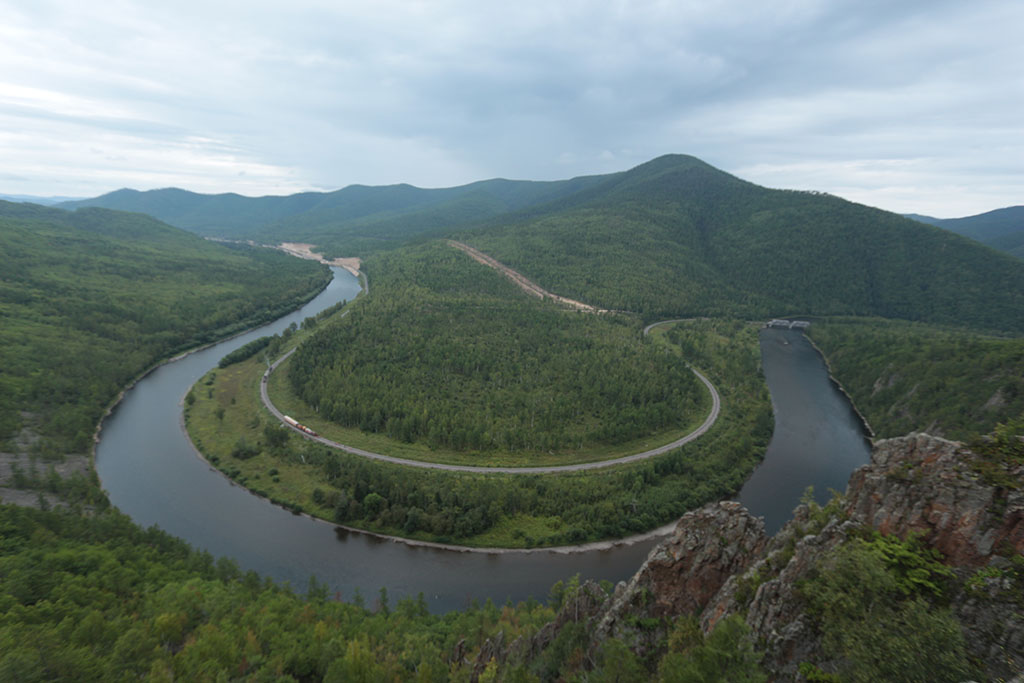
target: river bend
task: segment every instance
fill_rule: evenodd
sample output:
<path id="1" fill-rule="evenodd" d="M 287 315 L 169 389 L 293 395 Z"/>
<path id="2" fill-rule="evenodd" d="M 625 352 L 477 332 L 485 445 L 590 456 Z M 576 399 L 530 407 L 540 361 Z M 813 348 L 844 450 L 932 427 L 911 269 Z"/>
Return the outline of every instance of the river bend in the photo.
<path id="1" fill-rule="evenodd" d="M 102 485 L 115 505 L 142 526 L 156 525 L 201 549 L 235 559 L 243 570 L 254 570 L 303 590 L 312 574 L 345 599 L 351 599 L 357 590 L 369 600 L 384 586 L 394 599 L 423 592 L 433 612 L 466 607 L 470 600 L 519 601 L 531 596 L 544 598 L 552 584 L 579 572 L 583 578 L 623 580 L 635 572 L 656 540 L 583 552 L 481 553 L 412 546 L 359 533 L 337 533 L 333 525 L 294 514 L 274 506 L 224 477 L 196 454 L 181 427 L 181 403 L 189 388 L 225 354 L 260 336 L 274 334 L 340 301 L 353 299 L 359 291 L 359 281 L 346 271 L 333 267 L 335 278 L 321 294 L 299 310 L 271 324 L 161 366 L 138 382 L 104 421 L 95 461 Z M 768 330 L 761 334 L 765 368 L 776 416 L 776 433 L 764 462 L 739 497 L 756 514 L 767 514 L 769 527 L 782 523 L 808 483 L 823 493 L 828 486 L 843 485 L 853 467 L 867 461 L 867 449 L 851 406 L 830 382 L 820 355 L 796 332 Z M 764 350 L 776 333 L 796 335 L 788 352 L 799 374 L 776 395 L 774 362 Z M 784 419 L 793 389 L 798 403 L 804 406 L 804 427 L 823 438 L 787 440 L 785 448 L 775 448 L 780 432 L 800 431 L 800 424 Z M 850 439 L 853 456 L 836 458 L 833 437 Z M 836 408 L 823 414 L 806 411 L 806 400 L 816 403 L 838 401 Z M 816 422 L 820 420 L 843 422 L 845 410 L 855 418 L 856 430 Z M 780 479 L 790 480 L 795 496 L 778 488 Z M 787 466 L 784 461 L 796 448 L 799 463 Z M 806 462 L 835 463 L 808 469 Z M 804 451 L 825 445 L 815 453 Z"/>

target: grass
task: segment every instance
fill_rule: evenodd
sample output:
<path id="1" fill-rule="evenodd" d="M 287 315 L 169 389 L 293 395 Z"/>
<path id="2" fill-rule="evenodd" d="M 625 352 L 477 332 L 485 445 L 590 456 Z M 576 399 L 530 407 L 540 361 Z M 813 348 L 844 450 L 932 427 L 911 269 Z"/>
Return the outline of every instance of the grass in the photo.
<path id="1" fill-rule="evenodd" d="M 708 327 L 701 358 L 724 396 L 722 418 L 709 433 L 681 450 L 692 476 L 665 473 L 649 479 L 656 465 L 679 459 L 668 455 L 635 465 L 617 466 L 591 472 L 525 476 L 520 475 L 444 473 L 369 461 L 315 443 L 282 428 L 285 443 L 275 449 L 266 445 L 265 427 L 281 429 L 259 400 L 259 381 L 266 364 L 259 357 L 207 373 L 192 389 L 193 402 L 186 407 L 186 425 L 195 444 L 218 469 L 243 486 L 287 509 L 334 521 L 337 497 L 352 494 L 329 483 L 324 466 L 336 462 L 342 471 L 361 472 L 358 477 L 404 488 L 407 493 L 451 490 L 493 492 L 514 491 L 533 503 L 504 508 L 485 530 L 463 535 L 389 525 L 385 517 L 362 515 L 343 517 L 346 527 L 413 539 L 475 547 L 523 548 L 565 545 L 626 536 L 664 524 L 689 507 L 726 495 L 746 477 L 734 477 L 729 468 L 748 467 L 740 453 L 761 453 L 760 437 L 750 438 L 753 426 L 771 416 L 763 381 L 747 370 L 740 374 L 728 368 L 727 355 L 756 353 L 756 335 L 745 332 L 730 346 L 714 325 L 698 325 L 693 332 Z M 612 498 L 633 488 L 634 503 L 647 510 L 642 524 L 628 521 L 631 513 Z M 253 458 L 241 459 L 231 456 L 240 440 L 255 446 Z M 619 531 L 585 522 L 596 514 L 603 519 L 620 520 Z M 321 425 L 298 411 L 288 412 L 316 429 Z M 298 344 L 306 333 L 299 330 L 291 341 Z M 587 498 L 587 491 L 603 491 L 603 496 Z M 658 335 L 656 343 L 672 344 Z M 282 401 L 278 408 L 292 409 Z M 638 490 L 642 478 L 648 482 Z"/>
<path id="2" fill-rule="evenodd" d="M 521 467 L 555 465 L 567 465 L 608 460 L 658 447 L 672 442 L 688 434 L 703 423 L 711 406 L 710 395 L 705 391 L 702 395 L 699 411 L 685 428 L 665 431 L 621 444 L 589 447 L 576 451 L 556 453 L 520 452 L 462 452 L 445 449 L 433 449 L 422 443 L 404 443 L 379 434 L 343 427 L 318 417 L 308 405 L 294 394 L 286 377 L 290 358 L 273 373 L 268 384 L 268 394 L 277 408 L 327 438 L 339 443 L 390 456 L 426 462 L 487 467 Z"/>

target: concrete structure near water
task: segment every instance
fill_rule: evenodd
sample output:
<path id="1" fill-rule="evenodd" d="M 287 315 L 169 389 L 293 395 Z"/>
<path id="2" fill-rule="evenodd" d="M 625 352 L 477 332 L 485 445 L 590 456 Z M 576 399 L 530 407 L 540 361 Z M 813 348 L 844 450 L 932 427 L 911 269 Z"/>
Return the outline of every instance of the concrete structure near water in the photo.
<path id="1" fill-rule="evenodd" d="M 765 327 L 774 328 L 797 329 L 804 329 L 810 326 L 810 322 L 798 320 L 772 319 L 766 323 Z"/>

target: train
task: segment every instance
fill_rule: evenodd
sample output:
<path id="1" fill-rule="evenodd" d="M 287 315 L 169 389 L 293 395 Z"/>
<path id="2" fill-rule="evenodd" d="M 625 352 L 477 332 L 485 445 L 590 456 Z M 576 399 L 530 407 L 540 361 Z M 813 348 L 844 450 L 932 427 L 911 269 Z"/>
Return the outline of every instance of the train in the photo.
<path id="1" fill-rule="evenodd" d="M 300 423 L 288 415 L 284 415 L 283 418 L 286 423 L 295 428 L 303 432 L 312 436 L 319 436 L 316 432 L 310 428 Z"/>

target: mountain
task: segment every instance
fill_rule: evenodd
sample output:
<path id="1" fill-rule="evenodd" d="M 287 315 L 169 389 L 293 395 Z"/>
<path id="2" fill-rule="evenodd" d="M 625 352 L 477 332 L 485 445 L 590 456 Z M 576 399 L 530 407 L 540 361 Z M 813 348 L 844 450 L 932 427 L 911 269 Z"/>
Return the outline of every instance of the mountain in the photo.
<path id="1" fill-rule="evenodd" d="M 476 246 L 550 290 L 606 308 L 636 311 L 648 319 L 710 314 L 755 317 L 789 314 L 822 315 L 870 315 L 997 330 L 1024 331 L 1024 270 L 1019 260 L 996 254 L 967 239 L 908 218 L 819 193 L 767 189 L 731 175 L 688 155 L 665 155 L 625 172 L 550 182 L 488 180 L 453 188 L 423 189 L 407 185 L 372 187 L 354 185 L 334 192 L 251 198 L 233 194 L 202 195 L 175 189 L 141 192 L 126 190 L 63 206 L 97 205 L 146 213 L 199 234 L 270 241 L 296 240 L 316 243 L 326 256 L 366 254 L 403 245 L 411 240 L 453 235 Z"/>
<path id="2" fill-rule="evenodd" d="M 172 225 L 207 236 L 275 241 L 298 240 L 313 241 L 332 253 L 373 250 L 421 234 L 479 222 L 490 217 L 553 200 L 599 183 L 605 177 L 593 176 L 553 182 L 540 182 L 493 179 L 452 188 L 424 189 L 405 184 L 374 187 L 354 185 L 329 193 L 304 193 L 287 196 L 246 197 L 236 194 L 205 195 L 174 188 L 146 191 L 123 189 L 92 199 L 62 203 L 61 209 L 94 206 L 149 214 Z"/>
<path id="3" fill-rule="evenodd" d="M 0 201 L 17 202 L 25 202 L 48 206 L 63 202 L 76 201 L 83 199 L 79 197 L 51 196 L 16 195 L 0 194 Z"/>
<path id="4" fill-rule="evenodd" d="M 1020 258 L 1024 258 L 1024 206 L 1013 206 L 992 211 L 977 215 L 952 219 L 942 219 L 916 214 L 908 214 L 907 217 L 952 231 L 988 245 L 996 249 L 1010 253 Z"/>
<path id="5" fill-rule="evenodd" d="M 36 205 L 0 201 L 0 253 L 4 254 L 0 296 L 0 443 L 27 424 L 55 448 L 85 452 L 103 410 L 130 380 L 158 360 L 182 350 L 246 329 L 297 307 L 325 285 L 330 276 L 325 267 L 271 250 L 218 244 L 146 216 L 90 207 L 72 212 Z"/>
<path id="6" fill-rule="evenodd" d="M 871 315 L 999 330 L 1024 331 L 1024 264 L 960 236 L 890 213 L 819 193 L 767 189 L 729 175 L 693 157 L 670 155 L 654 160 L 548 204 L 491 220 L 487 226 L 457 232 L 457 237 L 515 269 L 548 290 L 606 308 L 641 312 L 646 319 L 703 315 L 755 317 L 789 314 L 818 315 Z"/>

